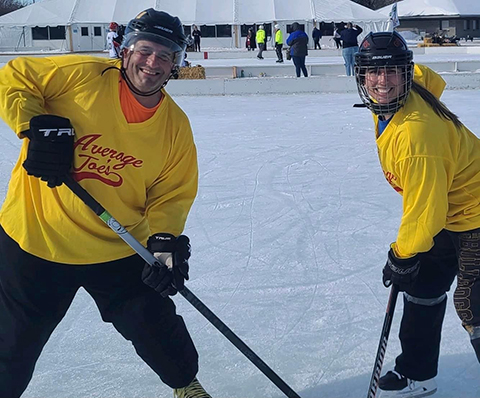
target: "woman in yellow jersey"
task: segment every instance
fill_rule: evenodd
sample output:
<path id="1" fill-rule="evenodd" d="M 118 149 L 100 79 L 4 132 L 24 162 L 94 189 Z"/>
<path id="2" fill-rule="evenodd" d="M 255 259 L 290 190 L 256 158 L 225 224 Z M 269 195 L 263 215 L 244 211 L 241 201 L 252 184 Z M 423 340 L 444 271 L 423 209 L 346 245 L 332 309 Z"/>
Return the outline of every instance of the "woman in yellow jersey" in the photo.
<path id="1" fill-rule="evenodd" d="M 392 187 L 403 196 L 403 213 L 396 241 L 391 245 L 383 272 L 383 281 L 386 287 L 396 284 L 404 294 L 404 309 L 399 335 L 403 352 L 397 357 L 395 368 L 382 377 L 379 384 L 383 397 L 418 397 L 433 394 L 437 387 L 434 379 L 437 374 L 441 329 L 446 307 L 446 294 L 457 274 L 458 282 L 454 297 L 455 307 L 480 362 L 480 140 L 463 125 L 458 118 L 438 100 L 445 86 L 445 81 L 428 67 L 413 64 L 413 55 L 400 35 L 395 32 L 368 33 L 355 57 L 355 72 L 358 91 L 363 102 L 373 113 L 379 157 L 385 177 Z"/>
<path id="2" fill-rule="evenodd" d="M 180 19 L 149 8 L 130 21 L 125 32 L 120 60 L 72 55 L 47 58 L 16 58 L 0 70 L 0 115 L 23 141 L 18 161 L 13 170 L 7 195 L 0 214 L 0 397 L 19 397 L 28 385 L 36 362 L 50 335 L 65 314 L 78 289 L 82 287 L 94 298 L 104 321 L 112 323 L 124 338 L 131 341 L 139 355 L 179 397 L 210 398 L 197 381 L 198 355 L 184 323 L 170 298 L 188 277 L 189 241 L 182 233 L 188 213 L 196 195 L 198 175 L 196 150 L 188 118 L 163 89 L 182 61 L 186 40 Z M 163 263 L 155 267 L 148 265 L 62 183 L 65 175 L 69 173 L 121 223 Z M 48 140 L 51 135 L 59 136 L 53 141 Z"/>

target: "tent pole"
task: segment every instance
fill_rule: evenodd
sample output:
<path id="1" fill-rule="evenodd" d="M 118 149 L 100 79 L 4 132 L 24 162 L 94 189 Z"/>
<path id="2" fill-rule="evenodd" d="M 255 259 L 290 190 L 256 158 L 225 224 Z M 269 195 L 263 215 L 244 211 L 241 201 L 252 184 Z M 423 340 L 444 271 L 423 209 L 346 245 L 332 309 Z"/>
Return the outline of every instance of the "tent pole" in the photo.
<path id="1" fill-rule="evenodd" d="M 70 52 L 73 52 L 73 36 L 72 27 L 70 23 L 69 25 L 67 25 L 68 30 L 69 42 Z"/>

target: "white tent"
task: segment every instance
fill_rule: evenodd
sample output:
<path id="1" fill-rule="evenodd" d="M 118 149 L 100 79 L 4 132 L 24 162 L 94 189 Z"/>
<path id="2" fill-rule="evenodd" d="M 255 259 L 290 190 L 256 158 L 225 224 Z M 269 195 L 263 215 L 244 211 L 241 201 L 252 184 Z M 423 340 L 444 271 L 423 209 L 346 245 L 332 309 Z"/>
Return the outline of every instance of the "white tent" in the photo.
<path id="1" fill-rule="evenodd" d="M 15 40 L 8 37 L 15 33 L 24 36 L 17 39 L 19 43 L 23 41 L 24 47 L 44 45 L 53 44 L 49 37 L 47 41 L 36 40 L 29 37 L 31 27 L 45 27 L 66 26 L 66 35 L 62 48 L 74 51 L 90 51 L 98 48 L 101 40 L 103 49 L 105 32 L 109 22 L 114 21 L 124 24 L 141 11 L 148 8 L 154 8 L 178 16 L 185 25 L 197 24 L 218 25 L 232 25 L 232 31 L 234 26 L 264 22 L 309 21 L 308 28 L 316 21 L 334 22 L 349 21 L 360 23 L 368 30 L 377 30 L 388 19 L 384 14 L 359 5 L 348 0 L 282 0 L 111 0 L 44 0 L 0 17 L 0 38 L 2 43 L 9 41 L 12 45 Z M 217 40 L 216 45 L 229 47 L 238 45 L 238 32 L 236 41 L 233 37 L 223 41 Z M 84 35 L 87 30 L 93 44 L 89 45 L 87 38 L 76 38 L 76 35 Z M 101 27 L 102 34 L 95 43 L 95 35 L 100 32 L 95 27 Z"/>
<path id="2" fill-rule="evenodd" d="M 398 17 L 442 16 L 459 16 L 480 15 L 480 0 L 404 0 L 397 3 Z M 382 12 L 388 12 L 392 6 L 388 6 L 380 10 Z"/>
<path id="3" fill-rule="evenodd" d="M 385 15 L 367 8 L 348 0 L 296 0 L 293 4 L 291 0 L 144 0 L 44 0 L 0 17 L 0 25 L 21 25 L 32 26 L 50 24 L 63 24 L 116 21 L 124 24 L 140 11 L 151 7 L 159 10 L 163 10 L 179 17 L 184 24 L 235 24 L 252 23 L 264 21 L 279 21 L 304 20 L 315 19 L 319 21 L 385 21 Z"/>

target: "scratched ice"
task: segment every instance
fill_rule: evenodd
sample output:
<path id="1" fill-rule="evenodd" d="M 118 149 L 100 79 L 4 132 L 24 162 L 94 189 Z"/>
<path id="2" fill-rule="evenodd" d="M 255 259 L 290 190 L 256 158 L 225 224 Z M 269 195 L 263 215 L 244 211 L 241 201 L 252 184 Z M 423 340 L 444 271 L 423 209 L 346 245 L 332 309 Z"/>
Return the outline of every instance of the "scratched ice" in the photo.
<path id="1" fill-rule="evenodd" d="M 381 283 L 381 272 L 389 242 L 394 240 L 401 213 L 401 198 L 386 182 L 379 167 L 369 111 L 351 107 L 359 99 L 356 94 L 322 95 L 290 95 L 276 96 L 216 97 L 182 97 L 176 99 L 190 117 L 198 149 L 201 186 L 184 232 L 192 239 L 191 278 L 187 286 L 294 389 L 304 398 L 357 398 L 366 396 L 388 295 Z M 103 323 L 92 299 L 82 290 L 77 295 L 67 315 L 53 334 L 38 362 L 33 379 L 23 397 L 29 398 L 128 397 L 154 398 L 171 396 L 171 392 L 136 355 L 133 348 L 108 324 Z M 200 354 L 200 380 L 214 398 L 280 398 L 282 393 L 182 297 L 177 295 L 175 299 L 179 313 L 184 317 Z M 438 398 L 471 398 L 480 396 L 479 366 L 454 310 L 450 293 L 443 333 L 438 381 Z M 444 100 L 474 132 L 480 133 L 478 114 L 479 91 L 446 92 Z M 10 171 L 16 161 L 20 141 L 2 122 L 0 126 L 0 150 L 1 196 L 5 195 Z M 400 299 L 386 354 L 384 370 L 390 368 L 399 349 L 397 336 L 402 305 Z M 106 209 L 114 215 L 116 209 Z"/>

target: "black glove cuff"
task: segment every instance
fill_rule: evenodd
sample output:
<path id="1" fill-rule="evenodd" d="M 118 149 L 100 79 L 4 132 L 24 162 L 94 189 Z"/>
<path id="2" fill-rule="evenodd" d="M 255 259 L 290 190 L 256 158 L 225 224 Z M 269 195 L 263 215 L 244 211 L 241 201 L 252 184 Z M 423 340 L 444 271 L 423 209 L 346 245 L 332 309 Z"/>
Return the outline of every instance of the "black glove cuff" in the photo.
<path id="1" fill-rule="evenodd" d="M 401 275 L 405 275 L 413 273 L 417 270 L 419 265 L 419 261 L 418 254 L 410 258 L 400 258 L 396 257 L 391 247 L 388 253 L 388 264 L 391 270 L 397 274 Z"/>
<path id="2" fill-rule="evenodd" d="M 30 118 L 30 132 L 27 136 L 31 139 L 36 140 L 63 142 L 73 142 L 74 130 L 69 119 L 55 115 L 38 115 Z"/>
<path id="3" fill-rule="evenodd" d="M 157 233 L 151 236 L 150 236 L 147 242 L 147 249 L 153 253 L 158 252 L 171 253 L 175 252 L 176 244 L 176 238 L 174 235 L 167 233 Z"/>
<path id="4" fill-rule="evenodd" d="M 390 249 L 387 257 L 387 261 L 383 269 L 383 283 L 386 288 L 393 284 L 397 285 L 400 291 L 405 291 L 413 285 L 420 269 L 419 255 L 415 255 L 413 258 L 401 259 L 396 257 L 392 249 Z"/>

